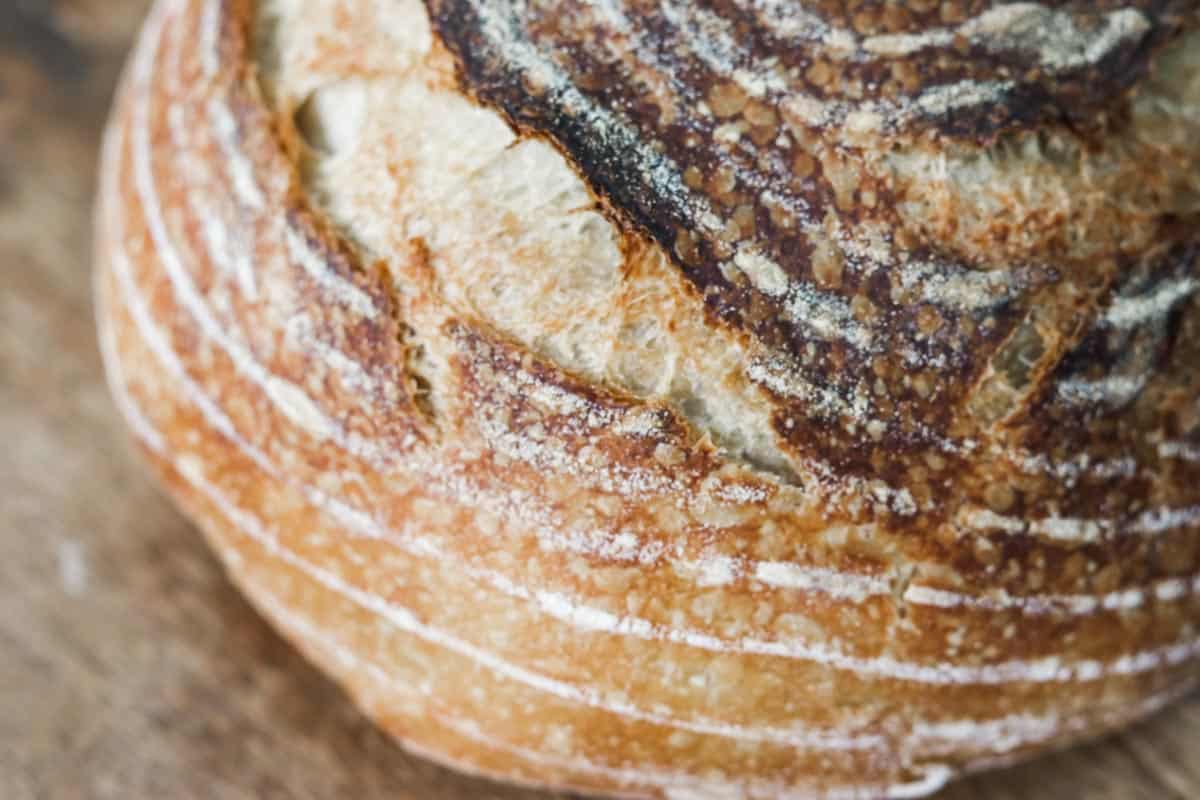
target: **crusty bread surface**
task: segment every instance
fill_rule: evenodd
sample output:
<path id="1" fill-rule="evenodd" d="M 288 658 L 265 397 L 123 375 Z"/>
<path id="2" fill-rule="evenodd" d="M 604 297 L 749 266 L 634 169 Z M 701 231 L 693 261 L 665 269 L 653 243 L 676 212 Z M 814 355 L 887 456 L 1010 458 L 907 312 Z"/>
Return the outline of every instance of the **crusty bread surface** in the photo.
<path id="1" fill-rule="evenodd" d="M 159 0 L 132 57 L 108 132 L 97 215 L 97 293 L 101 340 L 113 394 L 151 464 L 258 609 L 409 749 L 466 770 L 529 784 L 648 799 L 918 797 L 969 771 L 1017 760 L 1140 719 L 1192 687 L 1200 648 L 1200 10 L 1197 2 L 1014 3 L 546 2 L 375 0 Z"/>

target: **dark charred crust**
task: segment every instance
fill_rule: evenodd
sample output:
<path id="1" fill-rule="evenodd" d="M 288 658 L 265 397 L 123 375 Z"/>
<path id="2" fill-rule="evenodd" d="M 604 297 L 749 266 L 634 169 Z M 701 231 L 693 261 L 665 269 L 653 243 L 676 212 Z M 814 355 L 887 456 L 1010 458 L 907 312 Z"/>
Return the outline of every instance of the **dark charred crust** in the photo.
<path id="1" fill-rule="evenodd" d="M 1134 324 L 1116 326 L 1104 323 L 1104 313 L 1117 301 L 1151 297 L 1167 288 L 1166 283 L 1200 276 L 1200 239 L 1193 238 L 1170 248 L 1166 253 L 1129 266 L 1122 281 L 1114 287 L 1104 308 L 1099 310 L 1077 345 L 1061 359 L 1030 407 L 1028 437 L 1057 440 L 1094 436 L 1096 427 L 1111 419 L 1117 427 L 1129 427 L 1126 411 L 1137 402 L 1144 388 L 1153 380 L 1172 382 L 1191 379 L 1185 374 L 1170 375 L 1165 369 L 1180 343 L 1179 330 L 1186 309 L 1191 305 L 1190 294 L 1180 294 L 1165 313 Z M 1132 382 L 1127 391 L 1113 393 L 1101 402 L 1082 407 L 1064 396 L 1064 386 L 1094 385 L 1122 377 Z M 1130 435 L 1121 436 L 1121 447 L 1128 448 L 1135 445 Z M 1141 432 L 1132 427 L 1127 434 Z"/>
<path id="2" fill-rule="evenodd" d="M 664 124 L 664 110 L 643 97 L 625 66 L 593 59 L 586 48 L 563 47 L 560 55 L 574 84 L 565 92 L 532 86 L 529 72 L 511 63 L 480 32 L 481 18 L 470 3 L 433 3 L 433 17 L 445 45 L 455 55 L 464 89 L 505 113 L 518 128 L 550 136 L 571 159 L 597 193 L 621 214 L 625 226 L 642 230 L 659 243 L 705 299 L 709 311 L 725 323 L 753 334 L 768 352 L 779 353 L 809 382 L 838 397 L 836 404 L 852 405 L 873 359 L 848 344 L 811 333 L 784 312 L 781 301 L 752 286 L 732 268 L 731 247 L 722 234 L 702 233 L 696 202 L 709 203 L 724 216 L 724 226 L 737 225 L 739 239 L 780 265 L 805 293 L 819 292 L 843 314 L 856 294 L 871 301 L 877 352 L 905 351 L 919 361 L 935 360 L 943 366 L 930 378 L 944 388 L 938 403 L 927 403 L 903 383 L 903 375 L 877 376 L 888 384 L 888 395 L 908 410 L 913 424 L 888 426 L 879 439 L 867 440 L 838 412 L 780 397 L 793 424 L 779 431 L 801 450 L 830 461 L 839 468 L 868 472 L 872 450 L 903 451 L 928 447 L 926 432 L 944 425 L 935 417 L 954 387 L 968 384 L 978 369 L 966 355 L 1005 335 L 1004 310 L 964 338 L 957 320 L 949 319 L 940 338 L 918 336 L 916 305 L 894 298 L 894 287 L 885 270 L 839 269 L 832 288 L 820 286 L 823 267 L 817 245 L 791 226 L 797 220 L 773 215 L 766 197 L 771 192 L 810 209 L 815 220 L 836 208 L 842 225 L 853 226 L 873 220 L 896 226 L 886 185 L 861 184 L 856 202 L 843 202 L 815 154 L 811 159 L 811 174 L 798 182 L 791 155 L 776 147 L 719 154 L 713 144 L 715 121 L 690 112 L 716 85 L 693 60 L 681 68 L 694 82 L 680 84 L 674 123 Z M 742 170 L 766 182 L 767 189 L 741 187 L 727 192 L 688 194 L 689 171 L 720 183 L 723 169 Z M 759 119 L 775 131 L 771 136 L 807 136 L 812 132 L 788 131 L 780 109 L 766 104 Z M 679 36 L 653 15 L 644 19 L 648 34 L 667 42 Z M 555 48 L 553 33 L 538 28 L 564 24 L 564 15 L 531 22 L 530 39 L 545 35 Z M 868 189 L 876 196 L 873 211 L 860 201 Z M 572 106 L 595 102 L 599 115 Z M 630 151 L 644 145 L 643 156 Z"/>
<path id="3" fill-rule="evenodd" d="M 1020 44 L 953 39 L 902 57 L 830 62 L 817 44 L 788 41 L 733 0 L 692 4 L 681 18 L 628 4 L 636 25 L 622 29 L 573 4 L 546 10 L 463 0 L 427 0 L 436 34 L 454 59 L 462 90 L 505 115 L 522 133 L 547 137 L 565 154 L 627 236 L 645 236 L 657 243 L 700 295 L 714 321 L 750 339 L 775 371 L 804 387 L 798 394 L 777 381 L 758 381 L 775 400 L 774 428 L 796 453 L 844 474 L 855 474 L 912 490 L 922 512 L 890 516 L 892 525 L 920 531 L 947 521 L 945 511 L 963 503 L 985 505 L 990 485 L 1011 482 L 1010 514 L 1035 516 L 1146 495 L 1149 483 L 1135 476 L 1063 479 L 979 462 L 957 442 L 999 437 L 1053 457 L 1133 452 L 1142 466 L 1158 463 L 1135 444 L 1157 421 L 1129 422 L 1123 410 L 1068 407 L 1054 400 L 1074 375 L 1117 376 L 1133 340 L 1105 342 L 1087 332 L 1103 314 L 1105 291 L 1093 292 L 1049 315 L 1040 309 L 1073 267 L 1020 263 L 1006 270 L 1012 293 L 970 309 L 928 303 L 904 265 L 924 264 L 929 283 L 962 279 L 980 266 L 933 243 L 921 242 L 899 219 L 892 184 L 877 180 L 869 164 L 880 142 L 933 138 L 988 144 L 1002 134 L 1051 126 L 1070 129 L 1081 142 L 1126 119 L 1128 93 L 1149 73 L 1155 54 L 1195 20 L 1196 2 L 1046 3 L 1084 31 L 1096 31 L 1114 9 L 1137 15 L 1139 27 L 1096 55 L 1059 69 L 1032 67 Z M 824 103 L 900 100 L 967 81 L 1008 87 L 991 99 L 937 112 L 898 113 L 860 143 L 842 127 L 797 117 L 783 100 L 799 92 Z M 868 2 L 811 9 L 822 20 L 866 36 L 951 28 L 992 8 L 988 3 L 934 4 L 924 13 Z M 703 14 L 725 26 L 738 48 L 726 65 L 764 78 L 762 63 L 776 64 L 789 89 L 754 97 L 688 42 L 702 33 L 687 27 Z M 869 229 L 890 231 L 891 262 L 848 259 L 840 236 Z M 743 247 L 778 265 L 790 288 L 782 294 L 764 290 L 735 260 Z M 1168 330 L 1134 347 L 1149 369 L 1160 365 L 1178 337 Z M 986 375 L 996 375 L 1008 398 L 989 412 Z M 1191 235 L 1165 220 L 1164 241 L 1188 241 Z M 1137 272 L 1131 258 L 1111 274 Z M 1126 422 L 1097 421 L 1106 414 Z"/>

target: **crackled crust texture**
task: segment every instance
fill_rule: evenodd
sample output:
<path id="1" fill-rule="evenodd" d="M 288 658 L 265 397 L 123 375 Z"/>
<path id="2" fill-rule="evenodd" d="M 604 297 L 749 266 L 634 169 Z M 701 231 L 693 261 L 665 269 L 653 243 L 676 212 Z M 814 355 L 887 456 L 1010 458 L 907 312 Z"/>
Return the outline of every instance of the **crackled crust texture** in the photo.
<path id="1" fill-rule="evenodd" d="M 650 798 L 916 797 L 964 772 L 1027 756 L 1143 717 L 1190 687 L 1200 652 L 1200 310 L 1200 41 L 1196 2 L 1015 3 L 523 2 L 380 0 L 160 0 L 133 57 L 107 138 L 97 223 L 99 329 L 114 394 L 150 461 L 258 608 L 408 748 L 465 769 L 524 783 Z"/>

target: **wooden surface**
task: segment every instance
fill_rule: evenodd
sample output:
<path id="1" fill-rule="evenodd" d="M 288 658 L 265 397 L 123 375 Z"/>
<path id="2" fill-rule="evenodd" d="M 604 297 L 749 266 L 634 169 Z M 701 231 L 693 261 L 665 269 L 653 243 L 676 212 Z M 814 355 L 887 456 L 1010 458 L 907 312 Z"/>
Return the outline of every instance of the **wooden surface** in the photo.
<path id="1" fill-rule="evenodd" d="M 125 48 L 145 7 L 144 0 L 0 1 L 0 799 L 52 798 L 372 798 L 546 800 L 550 797 L 460 777 L 402 753 L 359 715 L 341 693 L 276 636 L 234 591 L 196 534 L 150 483 L 136 461 L 104 389 L 92 326 L 89 266 L 90 211 L 98 136 Z M 1194 697 L 1146 724 L 1106 741 L 954 785 L 942 800 L 1039 800 L 1053 798 L 1180 800 L 1200 799 L 1200 698 Z"/>

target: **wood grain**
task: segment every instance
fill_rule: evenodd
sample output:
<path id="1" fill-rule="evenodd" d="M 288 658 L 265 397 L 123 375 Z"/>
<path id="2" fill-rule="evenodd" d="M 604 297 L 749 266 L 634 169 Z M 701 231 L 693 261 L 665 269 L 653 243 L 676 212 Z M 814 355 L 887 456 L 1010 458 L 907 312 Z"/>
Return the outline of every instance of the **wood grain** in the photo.
<path id="1" fill-rule="evenodd" d="M 124 52 L 146 4 L 141 0 L 75 0 L 71 2 L 6 2 L 0 5 L 0 442 L 0 652 L 0 798 L 413 798 L 542 800 L 551 797 L 464 778 L 405 754 L 362 718 L 339 692 L 268 628 L 230 586 L 198 536 L 144 476 L 106 395 L 91 322 L 90 213 L 99 133 Z M 1079 797 L 1101 800 L 1200 797 L 1200 698 L 1193 698 L 1128 733 L 1016 768 L 971 779 L 944 792 L 944 800 Z"/>

